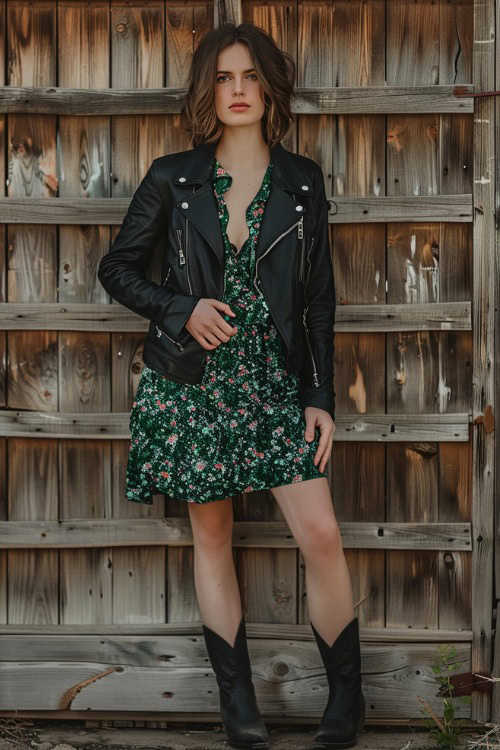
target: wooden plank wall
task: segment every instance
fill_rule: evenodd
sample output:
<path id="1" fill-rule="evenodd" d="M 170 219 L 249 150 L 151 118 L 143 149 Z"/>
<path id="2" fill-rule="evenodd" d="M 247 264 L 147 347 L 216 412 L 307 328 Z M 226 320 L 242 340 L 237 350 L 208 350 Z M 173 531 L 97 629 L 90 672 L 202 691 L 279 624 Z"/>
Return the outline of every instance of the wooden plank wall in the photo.
<path id="1" fill-rule="evenodd" d="M 336 436 L 329 474 L 335 510 L 342 531 L 362 633 L 363 677 L 371 721 L 421 717 L 420 694 L 437 710 L 441 707 L 431 669 L 439 643 L 456 644 L 460 671 L 491 672 L 493 622 L 493 316 L 495 311 L 493 136 L 495 98 L 471 96 L 494 88 L 494 26 L 500 0 L 320 0 L 220 2 L 145 0 L 141 2 L 54 0 L 0 0 L 0 83 L 0 148 L 7 156 L 0 206 L 0 399 L 0 639 L 7 646 L 0 711 L 139 711 L 167 712 L 162 654 L 176 654 L 169 673 L 168 715 L 184 714 L 188 688 L 190 712 L 217 712 L 215 681 L 207 672 L 192 573 L 193 551 L 186 504 L 160 495 L 150 507 L 124 500 L 129 411 L 141 371 L 145 322 L 109 300 L 96 279 L 96 267 L 116 233 L 130 196 L 154 157 L 191 147 L 179 124 L 179 102 L 193 50 L 204 33 L 225 20 L 248 21 L 265 28 L 297 61 L 296 123 L 282 144 L 321 163 L 331 204 L 330 227 L 338 303 L 335 346 Z M 248 627 L 258 695 L 267 718 L 319 718 L 328 689 L 308 624 L 304 562 L 269 491 L 234 496 L 234 554 Z M 489 721 L 491 695 L 474 689 L 471 706 L 456 704 L 458 716 Z M 87 679 L 91 688 L 68 696 L 67 689 Z M 149 275 L 158 274 L 160 246 Z M 49 694 L 43 687 L 49 673 L 54 687 Z"/>

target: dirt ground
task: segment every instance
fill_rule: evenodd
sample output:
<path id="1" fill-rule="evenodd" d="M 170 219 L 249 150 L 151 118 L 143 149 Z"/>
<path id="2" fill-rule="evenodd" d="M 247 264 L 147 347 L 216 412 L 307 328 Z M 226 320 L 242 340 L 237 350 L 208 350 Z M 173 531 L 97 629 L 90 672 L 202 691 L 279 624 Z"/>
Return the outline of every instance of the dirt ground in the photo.
<path id="1" fill-rule="evenodd" d="M 140 727 L 88 726 L 84 720 L 62 720 L 56 721 L 43 719 L 21 720 L 0 718 L 0 750 L 157 750 L 230 750 L 222 724 L 175 726 L 169 723 L 169 728 L 156 729 Z M 402 727 L 368 726 L 364 728 L 356 746 L 356 750 L 435 750 L 437 747 L 429 736 L 429 729 L 409 726 Z M 282 750 L 311 750 L 315 726 L 282 726 L 269 724 L 270 747 Z M 499 746 L 483 744 L 477 740 L 487 732 L 487 726 L 480 729 L 463 731 L 459 745 L 453 750 L 483 750 Z"/>

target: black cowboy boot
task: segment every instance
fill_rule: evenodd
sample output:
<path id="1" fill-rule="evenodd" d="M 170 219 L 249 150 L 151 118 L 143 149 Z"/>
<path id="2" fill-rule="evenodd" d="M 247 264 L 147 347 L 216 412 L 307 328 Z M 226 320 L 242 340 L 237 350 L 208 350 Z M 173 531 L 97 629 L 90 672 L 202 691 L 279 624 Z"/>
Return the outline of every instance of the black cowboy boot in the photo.
<path id="1" fill-rule="evenodd" d="M 365 700 L 361 685 L 361 665 L 358 618 L 354 617 L 345 627 L 330 647 L 311 624 L 326 671 L 329 688 L 329 698 L 318 731 L 312 740 L 314 750 L 326 749 L 348 748 L 355 745 L 365 720 Z"/>
<path id="2" fill-rule="evenodd" d="M 210 661 L 215 674 L 220 694 L 220 711 L 223 724 L 231 747 L 252 750 L 268 749 L 268 734 L 266 726 L 261 717 L 257 705 L 247 644 L 245 621 L 242 617 L 233 647 L 217 633 L 203 624 L 203 632 Z"/>

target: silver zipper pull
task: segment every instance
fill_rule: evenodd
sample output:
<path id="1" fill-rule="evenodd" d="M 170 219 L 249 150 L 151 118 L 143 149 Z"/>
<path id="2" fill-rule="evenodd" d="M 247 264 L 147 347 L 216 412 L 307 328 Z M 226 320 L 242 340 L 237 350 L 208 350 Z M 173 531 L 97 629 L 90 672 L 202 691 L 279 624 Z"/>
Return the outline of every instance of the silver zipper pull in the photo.
<path id="1" fill-rule="evenodd" d="M 185 264 L 186 261 L 183 248 L 182 245 L 182 229 L 176 229 L 176 236 L 179 249 L 179 253 L 180 263 L 181 265 Z"/>
<path id="2" fill-rule="evenodd" d="M 156 336 L 159 337 L 162 335 L 164 335 L 170 340 L 174 343 L 176 344 L 180 351 L 184 351 L 184 348 L 181 344 L 170 337 L 155 324 L 155 325 L 157 332 Z"/>
<path id="3" fill-rule="evenodd" d="M 298 223 L 298 239 L 302 239 L 303 237 L 303 217 L 302 215 Z"/>

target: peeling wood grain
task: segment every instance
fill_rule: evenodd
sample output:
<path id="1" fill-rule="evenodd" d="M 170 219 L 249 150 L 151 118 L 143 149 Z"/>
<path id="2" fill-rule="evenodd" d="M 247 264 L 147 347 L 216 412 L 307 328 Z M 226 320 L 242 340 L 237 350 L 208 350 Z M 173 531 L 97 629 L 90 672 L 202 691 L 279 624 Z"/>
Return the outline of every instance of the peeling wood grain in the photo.
<path id="1" fill-rule="evenodd" d="M 57 710 L 66 710 L 70 709 L 73 701 L 78 694 L 87 686 L 115 672 L 123 671 L 123 667 L 111 667 L 71 687 L 65 692 L 58 703 Z"/>

